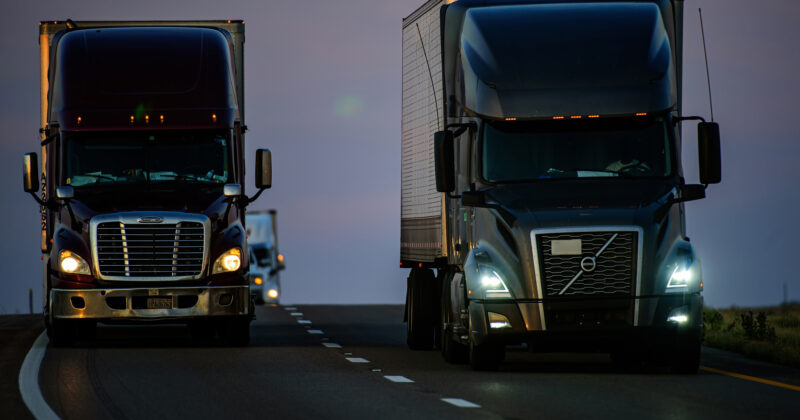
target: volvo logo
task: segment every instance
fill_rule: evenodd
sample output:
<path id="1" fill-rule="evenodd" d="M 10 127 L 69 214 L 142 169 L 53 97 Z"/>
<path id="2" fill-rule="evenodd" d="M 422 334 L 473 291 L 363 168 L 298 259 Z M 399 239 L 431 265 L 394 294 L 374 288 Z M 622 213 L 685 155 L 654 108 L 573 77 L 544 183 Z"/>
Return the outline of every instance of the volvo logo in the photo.
<path id="1" fill-rule="evenodd" d="M 138 223 L 143 224 L 155 224 L 164 222 L 163 218 L 156 216 L 145 216 L 147 217 L 142 217 L 138 219 Z"/>
<path id="2" fill-rule="evenodd" d="M 592 256 L 590 256 L 582 259 L 580 263 L 581 269 L 585 272 L 591 272 L 595 270 L 596 266 L 596 257 Z"/>

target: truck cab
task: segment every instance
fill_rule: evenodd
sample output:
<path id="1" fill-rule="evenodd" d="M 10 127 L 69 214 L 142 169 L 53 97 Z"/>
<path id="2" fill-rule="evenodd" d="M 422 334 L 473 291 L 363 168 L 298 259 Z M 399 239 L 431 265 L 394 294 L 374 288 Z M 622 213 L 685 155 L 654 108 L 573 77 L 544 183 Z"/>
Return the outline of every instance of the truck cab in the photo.
<path id="1" fill-rule="evenodd" d="M 436 97 L 435 132 L 416 132 L 434 156 L 426 162 L 435 169 L 427 187 L 440 195 L 440 211 L 429 223 L 431 233 L 422 240 L 418 219 L 403 219 L 402 265 L 411 267 L 407 306 L 409 346 L 418 349 L 438 344 L 448 362 L 470 361 L 475 369 L 494 369 L 503 358 L 505 345 L 525 343 L 535 351 L 570 350 L 610 352 L 615 359 L 627 360 L 659 354 L 681 373 L 697 371 L 702 333 L 702 274 L 699 260 L 686 233 L 684 202 L 704 198 L 706 185 L 720 182 L 719 133 L 716 123 L 699 122 L 700 184 L 687 184 L 681 167 L 681 121 L 703 119 L 681 115 L 682 1 L 661 0 L 632 2 L 510 1 L 496 2 L 466 0 L 455 2 L 429 2 L 403 22 L 412 34 L 403 41 L 428 47 L 426 62 L 438 67 L 419 76 Z M 412 139 L 404 140 L 404 161 L 411 156 Z M 404 190 L 404 211 L 414 206 Z M 423 250 L 421 243 L 440 243 Z"/>
<path id="2" fill-rule="evenodd" d="M 253 198 L 245 196 L 243 71 L 242 67 L 244 23 L 227 21 L 174 22 L 52 22 L 41 23 L 42 81 L 41 171 L 36 153 L 24 155 L 24 188 L 41 206 L 41 248 L 44 264 L 44 317 L 50 339 L 56 345 L 67 345 L 98 322 L 155 321 L 188 323 L 198 335 L 219 334 L 238 346 L 249 342 L 249 324 L 254 315 L 249 289 L 245 207 L 271 184 L 271 152 L 258 150 L 256 180 L 259 191 Z"/>

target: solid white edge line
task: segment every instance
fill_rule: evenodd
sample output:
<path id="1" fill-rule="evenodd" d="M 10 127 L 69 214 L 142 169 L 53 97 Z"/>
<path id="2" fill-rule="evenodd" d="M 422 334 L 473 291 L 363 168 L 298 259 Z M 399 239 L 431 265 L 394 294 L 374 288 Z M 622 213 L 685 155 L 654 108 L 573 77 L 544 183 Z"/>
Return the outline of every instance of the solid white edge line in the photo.
<path id="1" fill-rule="evenodd" d="M 399 383 L 414 383 L 414 381 L 406 377 L 397 375 L 385 375 L 384 377 L 388 380 L 392 382 Z"/>
<path id="2" fill-rule="evenodd" d="M 480 408 L 481 406 L 463 399 L 457 398 L 441 398 L 441 400 L 457 407 L 466 408 Z"/>
<path id="3" fill-rule="evenodd" d="M 26 356 L 20 369 L 18 381 L 19 389 L 23 400 L 30 411 L 34 418 L 42 420 L 60 419 L 47 403 L 41 393 L 38 382 L 40 365 L 45 355 L 47 346 L 49 342 L 45 332 L 42 332 L 33 344 Z"/>

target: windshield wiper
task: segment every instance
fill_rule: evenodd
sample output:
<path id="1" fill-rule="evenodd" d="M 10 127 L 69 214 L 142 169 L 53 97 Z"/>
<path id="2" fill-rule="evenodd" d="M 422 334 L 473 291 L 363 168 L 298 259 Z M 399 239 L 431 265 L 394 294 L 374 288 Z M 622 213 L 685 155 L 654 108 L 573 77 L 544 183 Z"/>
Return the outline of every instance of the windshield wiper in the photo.
<path id="1" fill-rule="evenodd" d="M 118 181 L 113 177 L 108 175 L 92 174 L 79 174 L 74 176 L 88 177 L 92 177 L 96 179 L 95 184 L 99 182 L 100 179 L 106 179 L 114 182 Z"/>

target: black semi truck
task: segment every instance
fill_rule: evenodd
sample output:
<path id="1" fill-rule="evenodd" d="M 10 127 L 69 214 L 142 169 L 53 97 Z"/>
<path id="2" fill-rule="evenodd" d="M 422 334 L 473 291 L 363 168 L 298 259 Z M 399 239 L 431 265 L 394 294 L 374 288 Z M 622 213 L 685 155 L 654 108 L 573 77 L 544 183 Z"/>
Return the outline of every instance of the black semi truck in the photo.
<path id="1" fill-rule="evenodd" d="M 77 22 L 41 21 L 40 28 L 41 74 L 41 172 L 35 152 L 24 156 L 24 188 L 41 206 L 41 250 L 43 254 L 43 311 L 48 334 L 54 345 L 69 345 L 77 336 L 93 333 L 97 322 L 162 321 L 189 323 L 194 336 L 208 338 L 217 332 L 235 346 L 249 343 L 249 325 L 254 315 L 249 290 L 245 207 L 271 184 L 271 154 L 265 148 L 257 151 L 256 176 L 257 195 L 249 199 L 245 194 L 243 53 L 245 25 L 240 21 Z"/>
<path id="2" fill-rule="evenodd" d="M 572 350 L 609 352 L 614 360 L 661 359 L 680 372 L 695 372 L 698 368 L 702 330 L 703 284 L 700 263 L 686 233 L 684 202 L 704 198 L 706 185 L 721 182 L 718 124 L 681 114 L 683 0 L 614 1 L 504 0 L 428 1 L 403 21 L 401 266 L 409 268 L 406 309 L 408 345 L 415 350 L 439 346 L 448 362 L 470 362 L 475 369 L 495 369 L 503 359 L 505 345 L 524 343 L 534 351 Z M 698 120 L 700 184 L 686 184 L 681 165 L 681 121 Z"/>

